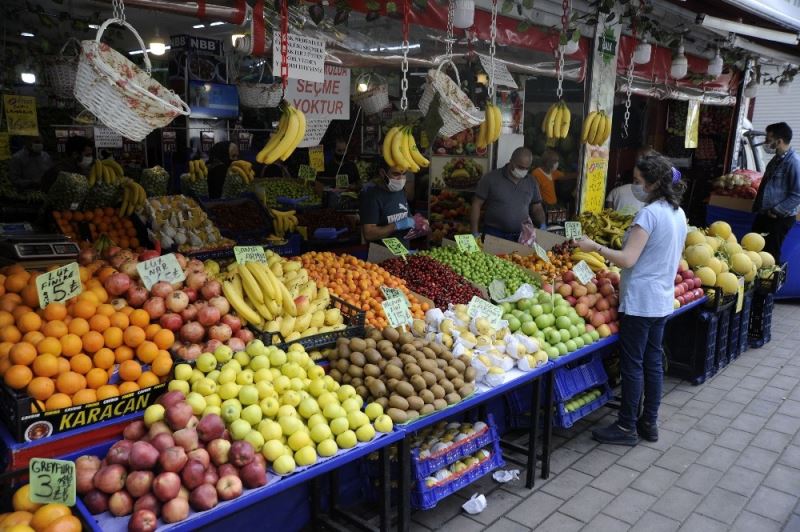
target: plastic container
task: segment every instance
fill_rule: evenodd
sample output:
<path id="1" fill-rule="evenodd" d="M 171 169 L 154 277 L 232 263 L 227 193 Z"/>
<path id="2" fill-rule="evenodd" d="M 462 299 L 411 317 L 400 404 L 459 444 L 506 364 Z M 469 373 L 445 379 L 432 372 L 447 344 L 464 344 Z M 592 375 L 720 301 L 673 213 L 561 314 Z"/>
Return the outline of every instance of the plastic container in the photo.
<path id="1" fill-rule="evenodd" d="M 459 442 L 444 452 L 424 459 L 419 459 L 419 449 L 412 449 L 412 469 L 414 478 L 421 481 L 441 469 L 461 459 L 473 454 L 484 447 L 499 439 L 497 428 L 493 415 L 489 413 L 487 420 L 487 428 L 483 431 Z"/>
<path id="2" fill-rule="evenodd" d="M 291 345 L 297 343 L 303 345 L 306 350 L 317 349 L 335 344 L 338 338 L 364 337 L 365 331 L 365 312 L 358 308 L 334 296 L 331 296 L 331 305 L 327 308 L 338 308 L 343 316 L 346 327 L 340 330 L 317 334 L 290 341 L 286 341 L 280 333 L 273 333 L 254 331 L 266 345 L 276 345 L 281 349 L 286 350 Z"/>
<path id="3" fill-rule="evenodd" d="M 236 198 L 224 199 L 199 199 L 200 205 L 210 219 L 218 228 L 223 236 L 236 241 L 238 245 L 246 245 L 263 243 L 265 239 L 273 230 L 273 222 L 263 205 L 254 194 L 248 193 Z M 225 218 L 225 211 L 234 213 L 230 220 Z"/>
<path id="4" fill-rule="evenodd" d="M 754 283 L 756 292 L 762 295 L 771 294 L 775 294 L 782 288 L 786 281 L 788 263 L 783 263 L 779 269 L 772 273 L 769 277 L 765 278 L 757 277 Z"/>
<path id="5" fill-rule="evenodd" d="M 716 345 L 716 351 L 715 364 L 718 371 L 725 367 L 729 363 L 728 352 L 728 344 L 730 324 L 730 315 L 733 311 L 733 307 L 728 307 L 723 310 L 717 312 L 719 318 L 718 323 Z"/>
<path id="6" fill-rule="evenodd" d="M 740 314 L 739 343 L 739 355 L 740 355 L 749 348 L 749 344 L 748 336 L 750 328 L 750 320 L 754 295 L 754 291 L 751 290 L 745 293 L 742 310 Z"/>
<path id="7" fill-rule="evenodd" d="M 671 374 L 684 378 L 696 385 L 701 384 L 714 375 L 717 371 L 716 362 L 717 331 L 719 322 L 719 317 L 715 312 L 701 311 L 696 314 L 685 314 L 667 322 L 664 339 L 664 348 L 667 355 L 667 371 Z"/>
<path id="8" fill-rule="evenodd" d="M 601 355 L 596 354 L 584 361 L 580 361 L 576 366 L 569 365 L 555 370 L 555 385 L 554 387 L 556 402 L 562 402 L 582 392 L 599 386 L 608 382 L 608 378 L 603 365 Z"/>
<path id="9" fill-rule="evenodd" d="M 756 294 L 753 299 L 748 334 L 749 343 L 750 347 L 759 348 L 771 340 L 771 326 L 772 314 L 774 306 L 774 294 Z"/>
<path id="10" fill-rule="evenodd" d="M 612 399 L 613 395 L 611 390 L 607 383 L 602 383 L 603 393 L 593 401 L 571 412 L 567 412 L 565 406 L 565 402 L 559 402 L 556 406 L 555 416 L 553 418 L 553 426 L 563 428 L 570 428 L 579 420 L 607 403 Z"/>
<path id="11" fill-rule="evenodd" d="M 717 312 L 730 308 L 735 305 L 737 298 L 737 294 L 728 295 L 724 295 L 719 287 L 701 286 L 707 298 L 705 308 L 712 311 Z"/>

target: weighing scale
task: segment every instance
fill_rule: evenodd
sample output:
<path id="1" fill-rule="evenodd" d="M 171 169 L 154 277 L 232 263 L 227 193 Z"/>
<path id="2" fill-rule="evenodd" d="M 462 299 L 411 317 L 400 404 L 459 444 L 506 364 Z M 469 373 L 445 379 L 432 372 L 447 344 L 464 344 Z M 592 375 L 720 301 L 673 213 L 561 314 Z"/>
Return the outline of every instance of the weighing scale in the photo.
<path id="1" fill-rule="evenodd" d="M 21 232 L 14 234 L 0 234 L 0 265 L 6 265 L 16 263 L 23 263 L 26 268 L 42 268 L 54 265 L 62 265 L 76 261 L 80 250 L 79 246 L 64 235 L 52 234 L 38 234 L 31 232 Z"/>

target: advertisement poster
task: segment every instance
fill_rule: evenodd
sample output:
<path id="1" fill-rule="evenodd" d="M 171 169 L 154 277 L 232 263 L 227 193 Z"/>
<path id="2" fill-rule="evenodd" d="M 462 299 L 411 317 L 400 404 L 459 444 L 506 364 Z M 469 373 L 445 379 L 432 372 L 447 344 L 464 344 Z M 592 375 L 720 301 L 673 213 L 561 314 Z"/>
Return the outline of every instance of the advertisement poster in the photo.
<path id="1" fill-rule="evenodd" d="M 326 77 L 323 69 L 325 56 L 325 45 L 324 41 L 313 38 L 289 33 L 288 38 L 288 75 L 289 79 L 304 80 L 322 83 Z M 281 69 L 281 54 L 280 37 L 278 33 L 273 32 L 273 72 L 280 73 Z"/>
<path id="2" fill-rule="evenodd" d="M 350 69 L 325 64 L 324 73 L 324 79 L 318 82 L 291 78 L 287 86 L 285 98 L 296 108 L 305 114 L 308 119 L 320 118 L 344 120 L 350 118 L 350 80 L 351 74 Z"/>
<path id="3" fill-rule="evenodd" d="M 188 103 L 191 109 L 190 117 L 195 118 L 237 118 L 239 109 L 238 91 L 235 85 L 230 85 L 215 83 L 207 83 L 191 80 L 189 84 L 189 94 Z"/>
<path id="4" fill-rule="evenodd" d="M 39 134 L 38 128 L 36 104 L 36 99 L 31 96 L 26 96 L 7 94 L 3 96 L 9 135 L 36 136 Z"/>
<path id="5" fill-rule="evenodd" d="M 496 94 L 496 104 L 500 108 L 502 119 L 501 134 L 523 134 L 523 123 L 525 94 L 525 90 L 510 90 L 498 88 Z"/>
<path id="6" fill-rule="evenodd" d="M 593 212 L 597 213 L 603 210 L 605 198 L 606 182 L 606 175 L 608 167 L 608 159 L 604 157 L 599 157 L 595 156 L 587 159 L 585 176 L 583 200 L 581 212 Z"/>

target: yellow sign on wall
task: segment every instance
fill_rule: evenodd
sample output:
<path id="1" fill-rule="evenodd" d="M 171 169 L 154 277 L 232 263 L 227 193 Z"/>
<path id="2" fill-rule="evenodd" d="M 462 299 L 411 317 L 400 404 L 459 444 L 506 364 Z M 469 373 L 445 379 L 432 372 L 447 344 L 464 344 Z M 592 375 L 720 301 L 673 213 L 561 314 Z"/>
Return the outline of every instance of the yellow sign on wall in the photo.
<path id="1" fill-rule="evenodd" d="M 315 169 L 318 173 L 324 172 L 325 168 L 324 154 L 322 146 L 317 146 L 309 148 L 309 163 L 311 167 Z"/>
<path id="2" fill-rule="evenodd" d="M 3 95 L 8 127 L 8 131 L 9 135 L 35 136 L 39 135 L 37 121 L 36 102 L 35 98 L 31 96 L 25 96 L 10 94 Z"/>
<path id="3" fill-rule="evenodd" d="M 583 188 L 583 198 L 581 212 L 599 212 L 603 210 L 605 198 L 606 182 L 606 177 L 608 166 L 608 159 L 604 157 L 591 157 L 587 159 L 585 177 Z"/>

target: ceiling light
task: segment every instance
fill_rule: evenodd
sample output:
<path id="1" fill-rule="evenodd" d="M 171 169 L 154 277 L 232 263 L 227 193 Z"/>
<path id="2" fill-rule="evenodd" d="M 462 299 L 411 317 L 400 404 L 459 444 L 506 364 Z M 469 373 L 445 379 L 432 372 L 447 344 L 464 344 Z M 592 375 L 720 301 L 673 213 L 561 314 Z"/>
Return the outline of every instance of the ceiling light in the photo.
<path id="1" fill-rule="evenodd" d="M 478 83 L 482 85 L 488 85 L 488 77 L 486 73 L 481 72 L 477 74 L 476 79 L 477 83 Z"/>
<path id="2" fill-rule="evenodd" d="M 21 32 L 19 36 L 31 38 L 36 36 L 35 35 L 35 34 L 28 32 Z"/>
<path id="3" fill-rule="evenodd" d="M 704 14 L 699 14 L 696 20 L 697 24 L 709 29 L 729 33 L 733 33 L 741 35 L 745 35 L 782 43 L 796 45 L 800 39 L 797 33 L 779 31 L 728 20 Z"/>
<path id="4" fill-rule="evenodd" d="M 161 53 L 162 54 L 157 54 L 153 49 L 149 48 L 146 51 L 151 54 L 156 55 L 163 55 L 164 51 L 166 51 L 170 50 L 171 46 L 167 45 Z M 142 50 L 133 50 L 128 52 L 129 55 L 140 55 L 143 53 Z M 151 45 L 152 47 L 152 42 Z"/>
<path id="5" fill-rule="evenodd" d="M 368 87 L 367 83 L 363 82 L 359 82 L 357 86 L 357 92 L 362 93 L 367 92 L 368 88 Z"/>
<path id="6" fill-rule="evenodd" d="M 452 23 L 455 28 L 464 29 L 472 27 L 474 22 L 475 8 L 475 4 L 474 0 L 455 0 Z"/>
<path id="7" fill-rule="evenodd" d="M 688 61 L 684 53 L 684 48 L 682 44 L 678 48 L 677 55 L 673 58 L 670 71 L 671 77 L 677 80 L 684 78 L 688 73 Z"/>
<path id="8" fill-rule="evenodd" d="M 164 55 L 167 48 L 166 42 L 159 35 L 158 29 L 156 27 L 155 35 L 148 44 L 149 48 L 149 53 L 158 56 Z"/>
<path id="9" fill-rule="evenodd" d="M 20 74 L 21 81 L 27 84 L 34 84 L 36 81 L 36 76 L 34 73 L 28 72 L 24 72 Z"/>
<path id="10" fill-rule="evenodd" d="M 638 42 L 635 48 L 633 56 L 633 60 L 634 64 L 648 64 L 651 58 L 652 46 L 649 42 L 642 41 Z"/>
<path id="11" fill-rule="evenodd" d="M 233 46 L 236 47 L 237 41 L 246 36 L 243 34 L 232 34 L 231 37 L 231 41 Z"/>
<path id="12" fill-rule="evenodd" d="M 214 21 L 209 24 L 210 27 L 217 26 L 225 24 L 225 22 L 219 21 Z"/>
<path id="13" fill-rule="evenodd" d="M 715 78 L 719 77 L 722 73 L 723 67 L 724 66 L 722 57 L 721 57 L 719 49 L 717 49 L 714 57 L 709 61 L 707 69 L 707 74 Z"/>
<path id="14" fill-rule="evenodd" d="M 198 24 L 191 26 L 195 29 L 200 29 L 205 28 L 205 25 L 203 24 Z"/>
<path id="15" fill-rule="evenodd" d="M 88 28 L 93 29 L 99 29 L 99 25 L 95 24 L 90 24 L 89 23 Z"/>

